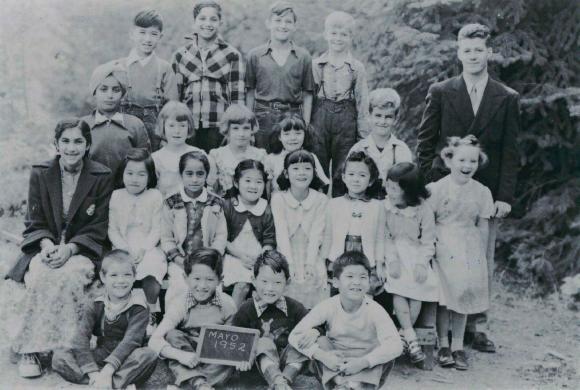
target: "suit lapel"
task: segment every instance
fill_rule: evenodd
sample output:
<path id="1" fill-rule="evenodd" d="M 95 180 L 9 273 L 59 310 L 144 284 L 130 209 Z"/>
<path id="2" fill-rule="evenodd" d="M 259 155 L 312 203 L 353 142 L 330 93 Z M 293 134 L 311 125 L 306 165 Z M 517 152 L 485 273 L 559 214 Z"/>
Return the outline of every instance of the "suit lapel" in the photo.
<path id="1" fill-rule="evenodd" d="M 473 109 L 471 105 L 471 101 L 469 96 L 465 82 L 462 76 L 458 76 L 454 78 L 452 83 L 453 91 L 453 95 L 451 98 L 451 102 L 457 115 L 462 123 L 465 129 L 467 129 L 471 127 L 474 121 Z"/>
<path id="2" fill-rule="evenodd" d="M 497 82 L 489 78 L 477 114 L 467 132 L 476 136 L 480 136 L 485 129 L 490 120 L 494 117 L 495 113 L 499 107 L 501 102 L 505 97 L 502 89 Z"/>
<path id="3" fill-rule="evenodd" d="M 59 237 L 60 236 L 63 222 L 62 218 L 63 214 L 62 193 L 62 186 L 60 168 L 57 157 L 49 168 L 46 177 L 46 185 L 48 189 L 52 212 Z"/>
<path id="4" fill-rule="evenodd" d="M 83 201 L 92 188 L 92 187 L 95 182 L 95 176 L 91 174 L 90 167 L 90 161 L 85 160 L 77 185 L 76 189 L 71 201 L 68 212 L 68 221 L 71 221 L 75 215 Z"/>

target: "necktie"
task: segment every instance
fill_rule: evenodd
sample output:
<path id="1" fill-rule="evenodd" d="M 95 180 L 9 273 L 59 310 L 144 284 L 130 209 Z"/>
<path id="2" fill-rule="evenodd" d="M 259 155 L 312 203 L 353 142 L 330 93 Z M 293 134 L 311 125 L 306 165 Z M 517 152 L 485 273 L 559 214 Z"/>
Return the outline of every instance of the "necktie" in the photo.
<path id="1" fill-rule="evenodd" d="M 471 103 L 474 113 L 474 115 L 476 115 L 480 104 L 480 101 L 476 86 L 474 84 L 470 92 L 469 96 L 470 96 Z"/>

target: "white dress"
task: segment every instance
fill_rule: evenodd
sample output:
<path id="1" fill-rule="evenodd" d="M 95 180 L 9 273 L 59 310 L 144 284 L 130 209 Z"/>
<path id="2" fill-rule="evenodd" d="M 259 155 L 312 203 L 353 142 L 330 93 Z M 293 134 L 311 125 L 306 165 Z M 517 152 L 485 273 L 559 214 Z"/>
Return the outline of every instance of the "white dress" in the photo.
<path id="1" fill-rule="evenodd" d="M 183 151 L 177 153 L 170 151 L 165 147 L 153 153 L 152 157 L 154 161 L 158 180 L 157 188 L 159 189 L 164 197 L 171 194 L 179 189 L 181 181 L 179 171 L 179 161 L 182 155 L 192 151 L 198 151 L 204 154 L 207 154 L 203 150 L 193 146 L 185 145 Z"/>

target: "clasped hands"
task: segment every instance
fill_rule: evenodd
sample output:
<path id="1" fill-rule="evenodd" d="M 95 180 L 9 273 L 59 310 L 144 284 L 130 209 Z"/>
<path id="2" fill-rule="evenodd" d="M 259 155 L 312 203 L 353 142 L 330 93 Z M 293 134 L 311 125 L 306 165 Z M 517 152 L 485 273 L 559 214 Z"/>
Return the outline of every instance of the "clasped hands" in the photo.
<path id="1" fill-rule="evenodd" d="M 54 269 L 63 266 L 74 253 L 75 249 L 75 244 L 63 244 L 55 245 L 50 239 L 46 239 L 41 241 L 41 249 L 40 254 L 42 262 L 49 267 Z"/>

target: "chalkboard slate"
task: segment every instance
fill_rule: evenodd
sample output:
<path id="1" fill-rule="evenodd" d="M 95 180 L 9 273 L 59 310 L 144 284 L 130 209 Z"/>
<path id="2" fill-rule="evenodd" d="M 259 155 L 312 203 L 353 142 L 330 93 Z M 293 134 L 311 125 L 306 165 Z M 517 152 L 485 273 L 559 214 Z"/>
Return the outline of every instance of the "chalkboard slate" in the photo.
<path id="1" fill-rule="evenodd" d="M 235 366 L 244 362 L 252 362 L 255 357 L 257 342 L 260 334 L 260 330 L 223 325 L 214 325 L 201 327 L 200 337 L 200 341 L 197 346 L 197 354 L 201 362 Z"/>

